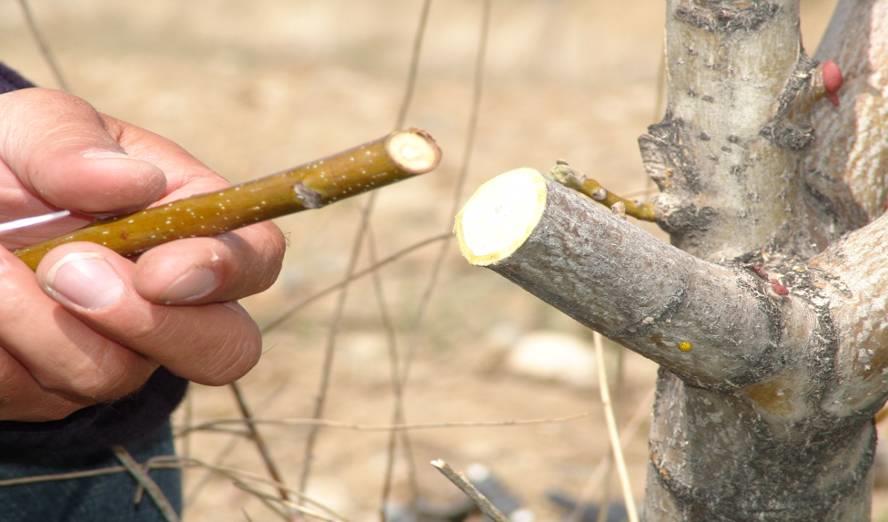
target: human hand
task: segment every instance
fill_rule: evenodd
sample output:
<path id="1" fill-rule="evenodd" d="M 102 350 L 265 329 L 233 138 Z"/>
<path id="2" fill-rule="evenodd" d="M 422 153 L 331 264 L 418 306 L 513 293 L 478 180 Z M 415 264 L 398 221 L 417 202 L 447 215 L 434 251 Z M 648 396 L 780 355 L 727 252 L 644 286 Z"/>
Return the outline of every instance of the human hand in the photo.
<path id="1" fill-rule="evenodd" d="M 267 221 L 213 238 L 182 239 L 153 248 L 134 262 L 94 243 L 70 243 L 54 249 L 43 259 L 35 275 L 8 250 L 52 237 L 84 225 L 90 215 L 116 214 L 221 188 L 229 184 L 170 140 L 98 112 L 81 99 L 48 89 L 25 89 L 0 95 L 0 220 L 4 221 L 64 208 L 80 214 L 48 225 L 0 237 L 0 306 L 0 420 L 37 421 L 59 419 L 85 406 L 122 397 L 139 389 L 160 364 L 179 376 L 204 384 L 221 385 L 239 378 L 257 362 L 262 345 L 257 325 L 234 300 L 266 289 L 277 278 L 285 245 L 280 231 Z"/>

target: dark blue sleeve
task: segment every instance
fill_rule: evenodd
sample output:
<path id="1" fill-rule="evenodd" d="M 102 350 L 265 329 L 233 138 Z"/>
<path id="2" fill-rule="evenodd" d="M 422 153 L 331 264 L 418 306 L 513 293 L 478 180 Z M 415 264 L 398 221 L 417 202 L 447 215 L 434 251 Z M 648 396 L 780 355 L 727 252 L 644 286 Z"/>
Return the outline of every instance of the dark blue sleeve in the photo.
<path id="1" fill-rule="evenodd" d="M 2 62 L 0 62 L 0 94 L 19 89 L 31 87 L 35 86 L 15 71 L 9 68 Z"/>
<path id="2" fill-rule="evenodd" d="M 33 459 L 48 452 L 56 454 L 87 454 L 103 450 L 115 444 L 124 444 L 151 434 L 167 420 L 170 414 L 180 403 L 186 391 L 187 381 L 170 373 L 164 368 L 159 368 L 141 390 L 126 398 L 110 403 L 87 407 L 62 420 L 36 423 L 8 421 L 0 421 L 0 462 L 18 459 Z M 0 94 L 23 88 L 35 86 L 15 71 L 0 62 Z"/>

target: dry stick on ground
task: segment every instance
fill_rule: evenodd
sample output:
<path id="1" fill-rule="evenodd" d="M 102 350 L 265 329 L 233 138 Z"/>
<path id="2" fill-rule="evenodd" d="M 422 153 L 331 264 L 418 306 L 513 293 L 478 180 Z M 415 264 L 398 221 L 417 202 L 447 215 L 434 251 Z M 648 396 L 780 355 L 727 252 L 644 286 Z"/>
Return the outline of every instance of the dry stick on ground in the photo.
<path id="1" fill-rule="evenodd" d="M 46 252 L 59 245 L 74 241 L 88 241 L 104 245 L 122 255 L 133 255 L 163 243 L 183 238 L 216 235 L 261 221 L 300 211 L 319 208 L 331 203 L 433 170 L 440 161 L 440 150 L 429 134 L 419 128 L 394 132 L 376 140 L 298 167 L 211 193 L 197 195 L 95 224 L 54 239 L 16 250 L 15 254 L 34 270 Z"/>
<path id="2" fill-rule="evenodd" d="M 594 346 L 598 370 L 599 386 L 601 399 L 604 410 L 605 417 L 610 444 L 618 473 L 628 515 L 629 522 L 638 522 L 638 516 L 628 474 L 623 456 L 619 433 L 611 402 L 607 373 L 605 363 L 602 337 L 600 333 L 594 332 Z M 607 498 L 601 508 L 605 513 L 607 510 Z"/>
<path id="3" fill-rule="evenodd" d="M 483 514 L 490 518 L 495 522 L 508 522 L 508 518 L 497 508 L 460 473 L 457 472 L 442 459 L 431 460 L 431 465 L 434 467 L 452 483 L 467 495 Z"/>
<path id="4" fill-rule="evenodd" d="M 70 87 L 57 62 L 53 53 L 41 31 L 40 31 L 27 0 L 19 0 L 19 4 L 21 8 L 28 29 L 32 37 L 37 44 L 42 57 L 49 67 L 56 82 L 62 90 L 70 92 Z"/>
<path id="5" fill-rule="evenodd" d="M 115 446 L 112 448 L 116 457 L 127 470 L 142 489 L 143 487 L 155 504 L 158 510 L 167 522 L 178 522 L 179 518 L 176 512 L 163 492 L 155 482 L 148 474 L 147 470 L 141 467 L 123 446 Z"/>

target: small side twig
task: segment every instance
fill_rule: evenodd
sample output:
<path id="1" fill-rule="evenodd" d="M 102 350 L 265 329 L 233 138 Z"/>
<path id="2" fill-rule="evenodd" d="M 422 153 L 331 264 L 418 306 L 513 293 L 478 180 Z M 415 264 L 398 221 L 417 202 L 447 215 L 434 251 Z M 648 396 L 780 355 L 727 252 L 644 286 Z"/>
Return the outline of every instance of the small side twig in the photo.
<path id="1" fill-rule="evenodd" d="M 498 509 L 460 473 L 457 472 L 442 459 L 436 459 L 431 461 L 431 465 L 437 469 L 452 483 L 467 495 L 479 509 L 483 513 L 495 522 L 508 522 L 507 517 Z"/>
<path id="2" fill-rule="evenodd" d="M 596 180 L 585 176 L 575 170 L 562 160 L 558 160 L 555 165 L 548 173 L 549 178 L 567 187 L 577 191 L 610 208 L 616 212 L 623 213 L 643 221 L 656 221 L 657 215 L 652 203 L 640 203 L 620 196 L 608 190 Z"/>
<path id="3" fill-rule="evenodd" d="M 167 522 L 179 522 L 180 519 L 175 510 L 160 488 L 148 474 L 146 470 L 137 462 L 123 446 L 114 446 L 113 451 L 116 457 L 137 482 L 140 487 L 144 489 L 154 502 L 161 514 Z"/>

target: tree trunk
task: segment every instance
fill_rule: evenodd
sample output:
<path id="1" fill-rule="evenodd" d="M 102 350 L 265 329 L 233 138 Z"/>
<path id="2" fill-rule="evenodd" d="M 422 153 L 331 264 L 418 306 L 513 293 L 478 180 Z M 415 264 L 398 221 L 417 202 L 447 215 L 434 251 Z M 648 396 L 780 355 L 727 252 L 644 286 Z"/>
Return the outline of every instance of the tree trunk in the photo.
<path id="1" fill-rule="evenodd" d="M 651 434 L 645 513 L 647 521 L 698 520 L 851 521 L 868 520 L 875 435 L 872 417 L 888 396 L 888 217 L 883 215 L 888 186 L 888 0 L 841 0 L 817 58 L 837 60 L 847 76 L 835 108 L 830 102 L 829 68 L 807 57 L 799 39 L 798 0 L 667 0 L 666 47 L 669 101 L 665 117 L 638 140 L 646 170 L 662 190 L 654 203 L 659 224 L 670 233 L 673 246 L 663 244 L 586 197 L 528 169 L 513 171 L 488 182 L 472 196 L 456 220 L 462 253 L 470 262 L 491 268 L 567 314 L 661 364 Z"/>

